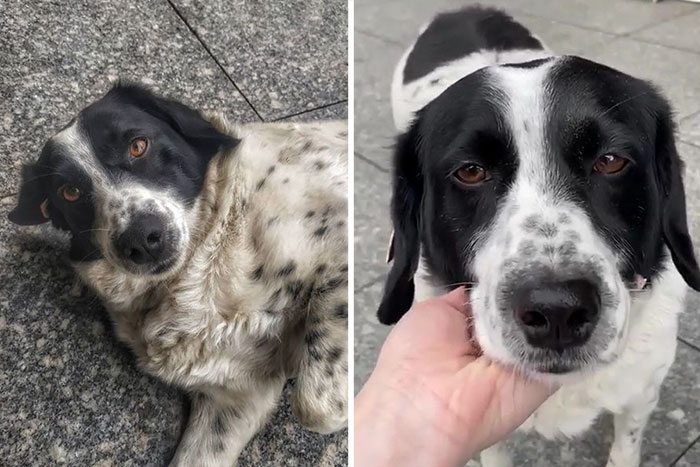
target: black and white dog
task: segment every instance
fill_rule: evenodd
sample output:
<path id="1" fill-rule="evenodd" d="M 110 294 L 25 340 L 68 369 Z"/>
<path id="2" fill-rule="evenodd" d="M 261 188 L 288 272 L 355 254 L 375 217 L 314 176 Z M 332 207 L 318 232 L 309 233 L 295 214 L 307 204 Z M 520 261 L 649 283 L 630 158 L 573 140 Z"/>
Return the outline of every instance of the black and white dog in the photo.
<path id="1" fill-rule="evenodd" d="M 36 163 L 25 165 L 18 203 L 9 219 L 24 226 L 49 222 L 71 234 L 70 257 L 80 278 L 102 299 L 114 324 L 117 336 L 131 348 L 144 370 L 191 393 L 193 401 L 188 425 L 171 466 L 230 467 L 277 403 L 286 380 L 295 378 L 291 408 L 303 427 L 326 434 L 346 426 L 347 407 L 347 124 L 336 122 L 231 125 L 220 117 L 205 118 L 193 109 L 134 85 L 117 85 L 101 99 L 82 110 L 67 126 L 49 139 Z"/>
<path id="2" fill-rule="evenodd" d="M 674 125 L 668 103 L 653 85 L 602 65 L 574 56 L 553 56 L 534 35 L 503 12 L 480 6 L 436 16 L 402 58 L 394 76 L 392 95 L 395 124 L 402 134 L 397 141 L 394 164 L 392 214 L 395 232 L 394 259 L 378 314 L 382 323 L 395 323 L 414 302 L 440 294 L 459 284 L 469 284 L 476 340 L 487 356 L 537 378 L 563 386 L 520 427 L 550 437 L 575 435 L 585 430 L 602 411 L 615 413 L 615 437 L 607 466 L 638 466 L 643 429 L 658 400 L 659 390 L 676 352 L 677 315 L 682 309 L 687 284 L 700 290 L 700 276 L 687 226 L 681 162 L 674 141 Z M 512 464 L 502 442 L 482 453 L 483 467 L 508 466 Z"/>

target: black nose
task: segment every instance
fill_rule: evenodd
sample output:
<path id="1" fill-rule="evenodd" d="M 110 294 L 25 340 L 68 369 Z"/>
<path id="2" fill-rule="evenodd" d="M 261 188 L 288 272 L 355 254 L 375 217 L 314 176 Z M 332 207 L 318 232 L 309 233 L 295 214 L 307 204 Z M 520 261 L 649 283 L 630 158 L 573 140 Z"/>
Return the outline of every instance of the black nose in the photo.
<path id="1" fill-rule="evenodd" d="M 560 351 L 566 348 L 582 345 L 589 339 L 599 318 L 600 300 L 597 288 L 587 280 L 572 280 L 568 281 L 521 287 L 513 292 L 512 301 L 516 321 L 524 333 L 529 344 L 535 347 L 552 349 Z"/>
<path id="2" fill-rule="evenodd" d="M 118 238 L 115 245 L 118 255 L 123 259 L 128 260 L 136 264 L 140 265 L 159 262 L 165 249 L 163 222 L 159 216 L 150 213 L 137 215 L 131 222 L 129 226 Z"/>

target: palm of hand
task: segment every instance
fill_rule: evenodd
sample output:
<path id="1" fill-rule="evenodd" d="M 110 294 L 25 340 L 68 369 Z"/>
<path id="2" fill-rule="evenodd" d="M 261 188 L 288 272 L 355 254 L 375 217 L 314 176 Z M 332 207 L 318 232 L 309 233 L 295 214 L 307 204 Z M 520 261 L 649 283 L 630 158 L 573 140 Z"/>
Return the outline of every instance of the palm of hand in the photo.
<path id="1" fill-rule="evenodd" d="M 406 314 L 389 336 L 380 356 L 376 371 L 385 376 L 385 384 L 406 406 L 403 410 L 415 410 L 427 429 L 434 430 L 457 449 L 463 449 L 465 453 L 480 450 L 496 442 L 523 422 L 535 407 L 541 403 L 551 392 L 547 386 L 527 380 L 513 371 L 502 367 L 479 355 L 479 348 L 472 342 L 466 303 L 467 297 L 462 290 L 457 290 L 444 297 L 419 304 Z"/>

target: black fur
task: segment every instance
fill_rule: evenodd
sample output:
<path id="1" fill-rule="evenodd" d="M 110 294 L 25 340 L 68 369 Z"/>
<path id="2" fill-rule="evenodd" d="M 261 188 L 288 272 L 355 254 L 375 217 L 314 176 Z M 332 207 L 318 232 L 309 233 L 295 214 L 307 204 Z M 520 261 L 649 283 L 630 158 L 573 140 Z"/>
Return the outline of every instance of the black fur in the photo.
<path id="1" fill-rule="evenodd" d="M 674 263 L 688 284 L 700 291 L 700 275 L 687 227 L 681 161 L 675 146 L 672 117 L 668 103 L 652 85 L 609 68 L 577 57 L 569 57 L 554 66 L 545 84 L 548 102 L 545 130 L 546 153 L 550 158 L 551 173 L 562 195 L 572 199 L 588 213 L 599 233 L 613 249 L 624 248 L 631 253 L 620 267 L 621 276 L 630 281 L 637 273 L 652 280 L 660 273 L 665 245 L 670 251 Z M 390 324 L 399 320 L 412 304 L 414 290 L 413 279 L 420 247 L 429 271 L 439 285 L 474 281 L 469 269 L 474 253 L 471 242 L 475 233 L 490 223 L 518 167 L 518 152 L 508 131 L 507 118 L 486 72 L 478 71 L 456 83 L 418 113 L 414 123 L 407 133 L 399 137 L 395 151 L 392 210 L 395 233 L 395 256 L 378 313 L 379 321 Z M 465 186 L 456 181 L 452 173 L 466 162 L 476 162 L 491 171 L 492 179 L 477 186 Z M 610 176 L 592 171 L 595 158 L 607 153 L 620 154 L 632 161 L 620 173 Z"/>
<path id="2" fill-rule="evenodd" d="M 441 14 L 435 17 L 429 26 L 419 37 L 407 59 L 404 71 L 403 82 L 408 83 L 427 75 L 439 66 L 481 50 L 493 50 L 542 49 L 542 44 L 524 27 L 516 22 L 505 12 L 491 8 L 472 6 L 460 10 Z"/>
<path id="3" fill-rule="evenodd" d="M 222 148 L 235 146 L 239 141 L 218 131 L 196 111 L 180 103 L 159 97 L 143 87 L 129 84 L 118 84 L 102 98 L 84 109 L 77 118 L 80 133 L 88 142 L 96 157 L 100 170 L 112 181 L 134 179 L 147 186 L 172 189 L 186 203 L 192 203 L 201 190 L 209 161 Z M 41 203 L 47 199 L 51 222 L 58 228 L 72 231 L 70 258 L 75 261 L 100 259 L 101 254 L 91 238 L 95 214 L 93 180 L 76 162 L 66 148 L 50 140 L 45 146 L 37 162 L 24 167 L 18 204 L 9 215 L 10 220 L 20 225 L 32 225 L 47 222 L 40 210 Z M 146 136 L 150 144 L 145 156 L 132 160 L 128 153 L 129 142 L 136 136 Z M 83 195 L 77 203 L 67 203 L 58 194 L 59 188 L 66 183 L 79 187 Z"/>

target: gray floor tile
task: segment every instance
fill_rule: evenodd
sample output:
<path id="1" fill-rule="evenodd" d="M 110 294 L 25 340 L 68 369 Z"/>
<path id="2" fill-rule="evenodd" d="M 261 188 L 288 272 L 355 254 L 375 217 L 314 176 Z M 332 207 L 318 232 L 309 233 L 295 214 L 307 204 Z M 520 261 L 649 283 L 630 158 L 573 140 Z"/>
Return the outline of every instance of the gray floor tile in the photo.
<path id="1" fill-rule="evenodd" d="M 660 86 L 673 105 L 680 119 L 700 110 L 700 61 L 697 54 L 677 50 L 653 44 L 644 43 L 626 38 L 619 38 L 609 43 L 607 47 L 596 50 L 589 54 L 589 58 L 639 78 L 650 80 Z"/>
<path id="2" fill-rule="evenodd" d="M 394 127 L 390 103 L 390 89 L 393 70 L 403 51 L 398 46 L 362 33 L 356 33 L 355 41 L 355 151 L 384 168 L 389 169 L 391 165 L 391 152 L 397 133 Z"/>
<path id="3" fill-rule="evenodd" d="M 582 28 L 576 26 L 560 23 L 552 20 L 520 13 L 516 11 L 512 13 L 513 17 L 524 25 L 545 43 L 555 55 L 577 55 L 586 57 L 588 53 L 603 47 L 616 37 L 614 35 Z"/>
<path id="4" fill-rule="evenodd" d="M 700 52 L 700 28 L 697 27 L 700 22 L 700 10 L 698 10 L 680 17 L 643 30 L 632 35 L 633 38 L 639 38 L 664 45 Z"/>
<path id="5" fill-rule="evenodd" d="M 266 120 L 279 118 L 347 98 L 347 2 L 343 0 L 297 0 L 254 2 L 241 2 L 190 0 L 174 0 L 174 4 L 197 32 L 253 105 Z"/>
<path id="6" fill-rule="evenodd" d="M 3 64 L 3 77 L 0 81 L 0 160 L 0 197 L 17 191 L 17 181 L 22 163 L 36 158 L 45 140 L 73 118 L 80 109 L 107 91 L 118 78 L 149 83 L 154 89 L 202 109 L 224 111 L 232 118 L 244 121 L 257 119 L 250 108 L 166 3 L 134 0 L 117 4 L 113 1 L 73 2 L 69 8 L 60 2 L 32 1 L 6 3 L 0 14 L 3 32 L 0 36 L 0 54 Z"/>
<path id="7" fill-rule="evenodd" d="M 14 200 L 5 198 L 0 206 L 0 351 L 0 402 L 3 412 L 0 422 L 3 441 L 0 445 L 0 457 L 6 466 L 21 466 L 29 458 L 37 466 L 57 465 L 62 461 L 68 465 L 92 465 L 99 460 L 119 465 L 162 465 L 174 452 L 182 420 L 182 394 L 137 371 L 133 357 L 112 336 L 110 325 L 100 304 L 94 297 L 73 298 L 69 293 L 74 276 L 68 267 L 64 239 L 50 228 L 19 229 L 6 220 L 6 215 Z"/>
<path id="8" fill-rule="evenodd" d="M 376 313 L 383 290 L 383 281 L 379 281 L 371 286 L 355 294 L 354 311 L 355 309 L 354 336 L 355 349 L 354 384 L 355 393 L 359 392 L 365 382 L 372 371 L 384 340 L 391 329 L 391 327 L 380 324 L 377 320 Z"/>
<path id="9" fill-rule="evenodd" d="M 700 405 L 698 397 L 700 390 L 700 375 L 696 370 L 700 362 L 700 353 L 679 342 L 676 361 L 664 383 L 659 405 L 652 416 L 644 437 L 641 467 L 666 467 L 681 454 L 700 433 Z M 605 465 L 613 435 L 612 417 L 604 414 L 583 436 L 570 440 L 547 441 L 537 435 L 516 435 L 510 442 L 517 467 L 550 467 L 554 465 L 584 467 L 597 467 Z"/>
<path id="10" fill-rule="evenodd" d="M 337 119 L 348 120 L 348 106 L 347 102 L 343 102 L 318 109 L 284 118 L 281 120 L 300 121 L 307 121 L 320 120 Z"/>
<path id="11" fill-rule="evenodd" d="M 392 229 L 389 208 L 391 195 L 389 174 L 382 172 L 364 161 L 356 157 L 354 171 L 354 207 L 355 211 L 354 230 L 355 283 L 357 287 L 365 285 L 378 277 L 385 275 L 389 267 L 386 263 L 386 255 Z"/>
<path id="12" fill-rule="evenodd" d="M 356 8 L 356 30 L 385 38 L 394 42 L 404 51 L 415 39 L 421 26 L 428 22 L 435 14 L 464 6 L 465 2 L 458 0 L 441 0 L 436 2 L 424 2 L 392 3 L 386 6 L 380 3 L 363 5 Z M 528 8 L 522 8 L 517 1 L 493 0 L 479 1 L 480 4 L 503 8 L 517 20 L 521 22 L 546 43 L 556 54 L 579 54 L 603 46 L 615 36 L 609 33 L 587 29 L 573 25 L 558 22 L 550 17 L 541 17 L 533 15 Z"/>
<path id="13" fill-rule="evenodd" d="M 553 2 L 548 0 L 516 0 L 500 3 L 526 13 L 597 30 L 608 33 L 621 34 L 629 33 L 676 17 L 698 9 L 697 5 L 679 1 L 667 0 L 656 3 L 640 0 L 566 0 Z"/>
<path id="14" fill-rule="evenodd" d="M 700 442 L 696 442 L 689 451 L 684 454 L 684 455 L 674 467 L 695 467 L 700 466 Z"/>
<path id="15" fill-rule="evenodd" d="M 685 163 L 685 185 L 687 205 L 687 216 L 690 232 L 694 242 L 696 256 L 700 254 L 700 148 L 683 143 L 679 143 L 678 149 Z M 696 346 L 700 346 L 700 294 L 691 290 L 689 292 L 684 313 L 680 316 L 679 335 Z"/>
<path id="16" fill-rule="evenodd" d="M 700 146 L 700 111 L 681 120 L 679 125 L 680 139 L 696 146 Z"/>

